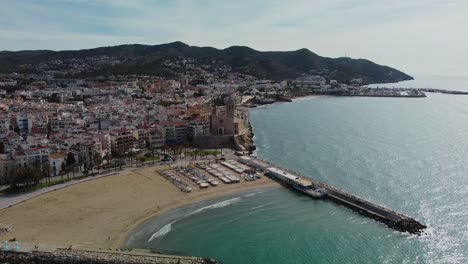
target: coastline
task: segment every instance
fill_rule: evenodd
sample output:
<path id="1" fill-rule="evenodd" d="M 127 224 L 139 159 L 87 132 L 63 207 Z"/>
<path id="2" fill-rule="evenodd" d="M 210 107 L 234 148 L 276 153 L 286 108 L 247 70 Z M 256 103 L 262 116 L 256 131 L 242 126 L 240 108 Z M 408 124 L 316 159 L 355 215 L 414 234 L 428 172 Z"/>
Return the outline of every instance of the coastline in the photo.
<path id="1" fill-rule="evenodd" d="M 35 197 L 31 199 L 0 211 L 0 225 L 8 225 L 12 227 L 10 232 L 0 234 L 1 241 L 14 239 L 19 242 L 41 245 L 54 245 L 64 247 L 72 246 L 78 249 L 116 249 L 123 248 L 132 232 L 145 222 L 171 210 L 192 204 L 250 191 L 279 187 L 277 183 L 266 177 L 254 182 L 243 181 L 237 184 L 224 184 L 206 189 L 195 189 L 190 193 L 183 193 L 156 172 L 157 169 L 163 169 L 168 167 L 161 166 L 145 168 L 78 184 Z"/>
<path id="2" fill-rule="evenodd" d="M 133 224 L 122 237 L 115 245 L 114 248 L 125 249 L 127 243 L 133 234 L 138 231 L 140 227 L 160 216 L 170 213 L 175 210 L 178 210 L 185 207 L 201 203 L 215 201 L 219 199 L 225 199 L 237 197 L 246 194 L 259 191 L 266 190 L 270 190 L 275 189 L 281 186 L 275 182 L 271 182 L 273 183 L 263 186 L 252 186 L 248 188 L 241 188 L 237 189 L 224 193 L 219 193 L 202 197 L 200 199 L 189 202 L 176 203 L 165 208 L 151 215 L 146 216 Z"/>

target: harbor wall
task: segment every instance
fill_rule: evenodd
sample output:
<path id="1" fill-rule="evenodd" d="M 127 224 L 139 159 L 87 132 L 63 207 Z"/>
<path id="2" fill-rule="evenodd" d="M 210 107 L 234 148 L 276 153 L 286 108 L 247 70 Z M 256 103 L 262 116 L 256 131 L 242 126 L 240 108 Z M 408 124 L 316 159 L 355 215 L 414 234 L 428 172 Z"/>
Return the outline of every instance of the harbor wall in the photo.
<path id="1" fill-rule="evenodd" d="M 389 227 L 399 231 L 412 233 L 413 234 L 420 234 L 426 226 L 412 218 L 372 202 L 368 201 L 342 190 L 308 177 L 306 177 L 298 173 L 281 168 L 281 169 L 295 175 L 309 180 L 318 188 L 322 188 L 326 190 L 328 195 L 324 198 L 347 207 L 363 215 L 384 223 Z M 264 161 L 254 158 L 245 156 L 240 158 L 240 161 L 247 165 L 263 170 L 268 170 L 268 167 L 272 167 L 279 168 L 279 167 Z M 283 183 L 290 185 L 289 183 L 285 182 Z"/>

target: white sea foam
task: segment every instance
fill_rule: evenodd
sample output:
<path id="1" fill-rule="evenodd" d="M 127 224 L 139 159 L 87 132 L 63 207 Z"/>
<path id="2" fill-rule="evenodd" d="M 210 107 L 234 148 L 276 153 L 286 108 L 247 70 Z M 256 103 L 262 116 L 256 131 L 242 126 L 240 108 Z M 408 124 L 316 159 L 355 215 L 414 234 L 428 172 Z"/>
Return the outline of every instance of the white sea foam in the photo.
<path id="1" fill-rule="evenodd" d="M 208 210 L 220 208 L 228 206 L 236 203 L 240 201 L 242 199 L 239 197 L 235 197 L 237 198 L 234 198 L 219 202 L 205 207 L 199 209 L 190 214 L 186 215 L 188 216 L 192 215 Z"/>
<path id="2" fill-rule="evenodd" d="M 260 192 L 256 192 L 245 195 L 244 197 L 250 197 L 254 196 L 258 194 L 264 193 L 266 191 L 258 191 Z"/>
<path id="3" fill-rule="evenodd" d="M 203 207 L 176 220 L 168 224 L 160 229 L 152 235 L 148 241 L 149 242 L 150 242 L 156 238 L 162 237 L 172 231 L 172 225 L 178 221 L 186 217 L 191 216 L 198 213 L 209 210 L 214 209 L 225 207 L 236 203 L 240 201 L 242 199 L 239 197 L 235 197 L 237 198 L 234 198 L 223 201 L 210 205 Z"/>
<path id="4" fill-rule="evenodd" d="M 159 237 L 163 237 L 164 236 L 172 230 L 172 224 L 174 224 L 177 220 L 168 224 L 162 228 L 160 229 L 152 235 L 148 241 L 149 242 L 150 242 L 154 239 Z"/>
<path id="5" fill-rule="evenodd" d="M 269 204 L 265 204 L 257 206 L 256 206 L 251 209 L 251 210 L 255 210 L 263 208 L 267 206 Z"/>

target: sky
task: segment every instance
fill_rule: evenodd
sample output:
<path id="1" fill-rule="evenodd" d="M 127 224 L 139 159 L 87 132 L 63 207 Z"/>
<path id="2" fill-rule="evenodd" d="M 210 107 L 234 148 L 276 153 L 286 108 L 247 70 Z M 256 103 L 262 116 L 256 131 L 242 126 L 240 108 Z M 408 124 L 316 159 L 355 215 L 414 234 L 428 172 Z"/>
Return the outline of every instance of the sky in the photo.
<path id="1" fill-rule="evenodd" d="M 0 50 L 50 49 L 55 50 L 81 49 L 134 43 L 155 45 L 179 40 L 190 45 L 224 48 L 234 45 L 246 45 L 258 50 L 294 50 L 306 48 L 322 56 L 364 58 L 399 69 L 409 74 L 468 74 L 468 0 L 0 0 Z"/>

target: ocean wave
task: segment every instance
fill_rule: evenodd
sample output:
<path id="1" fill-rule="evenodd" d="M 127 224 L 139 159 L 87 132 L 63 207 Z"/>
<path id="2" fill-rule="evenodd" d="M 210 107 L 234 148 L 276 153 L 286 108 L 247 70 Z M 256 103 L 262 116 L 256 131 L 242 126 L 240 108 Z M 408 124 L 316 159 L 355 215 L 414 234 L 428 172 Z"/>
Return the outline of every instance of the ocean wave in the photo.
<path id="1" fill-rule="evenodd" d="M 250 197 L 254 196 L 258 194 L 264 193 L 266 191 L 260 191 L 252 193 L 245 195 L 243 196 L 245 197 Z"/>
<path id="2" fill-rule="evenodd" d="M 215 209 L 225 207 L 236 203 L 240 201 L 242 199 L 239 197 L 235 197 L 237 198 L 234 198 L 219 202 L 205 207 L 199 209 L 185 216 L 189 216 L 208 210 Z"/>
<path id="3" fill-rule="evenodd" d="M 172 230 L 172 224 L 174 224 L 177 220 L 168 224 L 162 228 L 160 229 L 152 235 L 148 241 L 149 242 L 150 242 L 154 239 L 159 237 L 163 237 L 164 236 Z"/>
<path id="4" fill-rule="evenodd" d="M 178 221 L 185 218 L 196 214 L 205 211 L 214 209 L 221 208 L 234 204 L 240 201 L 242 199 L 239 197 L 235 197 L 237 198 L 234 198 L 223 201 L 210 205 L 206 206 L 194 211 L 194 212 L 187 214 L 178 219 L 173 221 L 160 229 L 151 236 L 148 240 L 148 242 L 150 242 L 156 238 L 162 237 L 172 231 L 172 225 Z"/>

